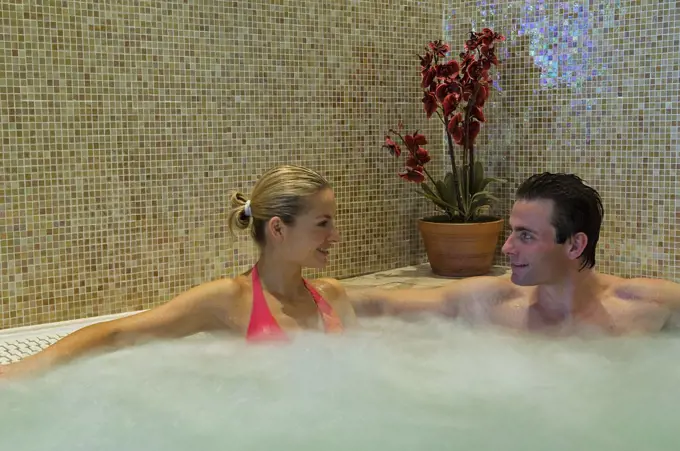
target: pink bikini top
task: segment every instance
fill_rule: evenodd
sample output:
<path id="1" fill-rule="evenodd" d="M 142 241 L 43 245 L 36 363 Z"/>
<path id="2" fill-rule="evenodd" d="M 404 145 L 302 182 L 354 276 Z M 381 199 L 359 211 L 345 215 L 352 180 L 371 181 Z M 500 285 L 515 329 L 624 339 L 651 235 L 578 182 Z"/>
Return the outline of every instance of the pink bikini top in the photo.
<path id="1" fill-rule="evenodd" d="M 256 265 L 251 274 L 253 291 L 252 310 L 246 336 L 247 341 L 257 341 L 288 340 L 287 335 L 277 322 L 271 313 L 265 298 Z M 343 329 L 340 319 L 331 306 L 314 288 L 303 279 L 305 286 L 312 296 L 323 321 L 326 333 L 334 333 L 341 332 Z"/>

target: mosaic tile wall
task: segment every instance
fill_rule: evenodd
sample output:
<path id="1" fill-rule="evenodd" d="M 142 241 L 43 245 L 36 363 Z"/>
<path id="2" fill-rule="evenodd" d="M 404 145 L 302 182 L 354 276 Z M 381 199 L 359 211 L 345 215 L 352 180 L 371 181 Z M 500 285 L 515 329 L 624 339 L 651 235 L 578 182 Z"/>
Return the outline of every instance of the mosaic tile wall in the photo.
<path id="1" fill-rule="evenodd" d="M 419 263 L 425 258 L 414 221 L 430 209 L 413 190 L 395 175 L 402 167 L 381 148 L 385 131 L 400 119 L 429 133 L 437 129 L 423 121 L 418 60 L 415 56 L 429 40 L 442 37 L 442 2 L 328 1 L 309 0 L 96 2 L 87 0 L 38 2 L 11 0 L 0 4 L 0 125 L 2 132 L 2 204 L 0 208 L 0 329 L 146 308 L 162 303 L 197 283 L 240 273 L 255 262 L 256 253 L 246 234 L 234 243 L 226 228 L 227 201 L 234 188 L 249 193 L 258 175 L 275 164 L 289 162 L 306 165 L 323 173 L 336 186 L 343 243 L 337 246 L 326 274 L 343 277 Z M 433 152 L 444 152 L 440 142 L 430 147 Z"/>
<path id="2" fill-rule="evenodd" d="M 618 274 L 663 277 L 680 281 L 675 174 L 679 168 L 678 101 L 680 94 L 680 4 L 675 0 L 581 0 L 577 1 L 505 0 L 424 2 L 318 1 L 196 2 L 172 1 L 106 5 L 91 1 L 33 3 L 13 0 L 0 3 L 0 125 L 2 132 L 2 203 L 0 207 L 0 329 L 151 307 L 202 281 L 238 274 L 254 262 L 257 253 L 245 235 L 233 242 L 226 229 L 226 201 L 234 188 L 248 192 L 259 174 L 275 164 L 290 162 L 307 165 L 325 174 L 336 187 L 343 240 L 324 274 L 345 277 L 423 262 L 424 255 L 414 220 L 431 210 L 429 205 L 395 175 L 402 166 L 380 149 L 383 133 L 398 121 L 436 137 L 439 128 L 422 115 L 416 54 L 428 40 L 443 36 L 457 49 L 469 27 L 491 26 L 508 37 L 498 55 L 505 61 L 486 113 L 488 120 L 478 144 L 490 171 L 511 181 L 500 190 L 503 214 L 510 209 L 513 188 L 529 174 L 547 169 L 576 172 L 601 191 L 607 212 L 598 261 L 598 269 Z M 441 142 L 428 145 L 436 155 L 433 167 L 444 168 Z"/>
<path id="3" fill-rule="evenodd" d="M 481 134 L 478 148 L 490 168 L 498 175 L 511 181 L 502 190 L 502 212 L 510 210 L 513 190 L 529 175 L 545 170 L 574 172 L 598 189 L 603 197 L 605 209 L 605 223 L 597 258 L 597 269 L 625 276 L 660 277 L 680 281 L 680 228 L 680 185 L 678 179 L 680 164 L 680 50 L 680 2 L 676 0 L 483 0 L 464 2 L 447 2 L 446 38 L 456 37 L 472 26 L 480 29 L 489 26 L 509 37 L 498 53 L 504 64 L 501 69 L 498 87 L 487 107 L 489 120 Z"/>

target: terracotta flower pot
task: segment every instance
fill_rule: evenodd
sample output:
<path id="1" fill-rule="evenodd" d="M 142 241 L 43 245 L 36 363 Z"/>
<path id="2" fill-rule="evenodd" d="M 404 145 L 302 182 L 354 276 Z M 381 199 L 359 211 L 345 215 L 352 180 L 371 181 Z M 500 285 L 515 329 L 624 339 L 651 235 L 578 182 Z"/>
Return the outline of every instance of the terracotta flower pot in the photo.
<path id="1" fill-rule="evenodd" d="M 446 222 L 446 217 L 423 218 L 418 221 L 419 230 L 425 246 L 429 262 L 434 273 L 441 276 L 452 277 L 463 277 L 483 275 L 489 273 L 493 264 L 496 247 L 504 223 L 504 219 L 489 218 L 487 222 L 464 223 L 456 223 Z"/>

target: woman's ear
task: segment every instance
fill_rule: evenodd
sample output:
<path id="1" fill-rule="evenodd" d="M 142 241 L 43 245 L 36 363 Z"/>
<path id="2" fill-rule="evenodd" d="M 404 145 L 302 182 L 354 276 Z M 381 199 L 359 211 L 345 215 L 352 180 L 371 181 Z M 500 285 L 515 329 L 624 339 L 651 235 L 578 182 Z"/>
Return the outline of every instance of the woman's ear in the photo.
<path id="1" fill-rule="evenodd" d="M 270 237 L 273 242 L 281 242 L 284 237 L 284 233 L 285 225 L 281 219 L 281 218 L 275 216 L 268 221 L 266 229 Z"/>

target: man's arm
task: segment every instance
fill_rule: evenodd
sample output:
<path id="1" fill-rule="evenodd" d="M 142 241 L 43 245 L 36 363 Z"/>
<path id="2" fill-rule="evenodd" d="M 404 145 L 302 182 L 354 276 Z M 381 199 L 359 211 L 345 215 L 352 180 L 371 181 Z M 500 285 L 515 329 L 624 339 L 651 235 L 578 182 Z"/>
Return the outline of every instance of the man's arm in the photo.
<path id="1" fill-rule="evenodd" d="M 616 293 L 624 298 L 656 303 L 665 307 L 674 312 L 680 312 L 680 284 L 666 280 L 660 279 L 636 278 L 630 279 L 623 283 Z"/>
<path id="2" fill-rule="evenodd" d="M 412 313 L 428 312 L 451 317 L 462 317 L 468 319 L 479 319 L 487 314 L 489 308 L 511 297 L 516 290 L 509 281 L 493 276 L 481 276 L 455 280 L 441 287 L 433 288 L 385 289 L 378 288 L 355 290 L 347 289 L 347 296 L 359 316 L 397 315 Z"/>
<path id="3" fill-rule="evenodd" d="M 624 281 L 616 291 L 618 297 L 635 301 L 653 303 L 658 305 L 666 310 L 666 319 L 663 327 L 670 329 L 680 329 L 680 284 L 666 280 L 660 279 L 636 278 Z"/>

